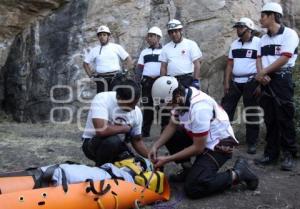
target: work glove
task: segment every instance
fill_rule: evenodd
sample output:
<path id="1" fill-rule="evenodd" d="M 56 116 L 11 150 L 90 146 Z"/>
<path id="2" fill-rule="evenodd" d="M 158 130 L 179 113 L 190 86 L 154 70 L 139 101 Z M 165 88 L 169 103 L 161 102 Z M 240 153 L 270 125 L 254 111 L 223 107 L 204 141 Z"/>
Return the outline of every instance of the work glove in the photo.
<path id="1" fill-rule="evenodd" d="M 196 89 L 200 90 L 201 86 L 200 80 L 198 79 L 194 79 L 191 86 L 195 87 Z"/>

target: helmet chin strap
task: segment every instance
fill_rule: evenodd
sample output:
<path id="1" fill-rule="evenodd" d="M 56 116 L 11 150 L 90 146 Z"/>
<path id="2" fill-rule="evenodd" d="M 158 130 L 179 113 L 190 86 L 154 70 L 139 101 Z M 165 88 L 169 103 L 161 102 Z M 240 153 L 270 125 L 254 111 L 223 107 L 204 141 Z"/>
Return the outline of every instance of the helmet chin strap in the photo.
<path id="1" fill-rule="evenodd" d="M 185 90 L 184 102 L 181 103 L 181 101 L 178 105 L 181 107 L 178 111 L 179 114 L 183 114 L 187 112 L 189 110 L 192 93 L 192 90 L 189 88 L 188 88 L 186 89 Z"/>
<path id="2" fill-rule="evenodd" d="M 183 38 L 182 33 L 181 31 L 180 34 L 180 38 L 178 42 L 176 42 L 172 41 L 175 43 L 174 48 L 176 48 L 177 44 L 181 42 Z"/>
<path id="3" fill-rule="evenodd" d="M 107 45 L 109 41 L 108 39 L 106 42 L 102 44 L 101 42 L 102 47 L 103 46 Z"/>
<path id="4" fill-rule="evenodd" d="M 107 40 L 104 44 L 103 42 L 103 44 L 100 42 L 102 46 L 104 46 L 108 44 L 110 39 L 109 35 L 110 36 L 109 34 Z"/>
<path id="5" fill-rule="evenodd" d="M 189 88 L 188 87 L 187 92 L 185 99 L 185 103 L 184 106 L 189 107 L 190 105 L 191 98 L 192 94 L 192 90 Z"/>
<path id="6" fill-rule="evenodd" d="M 248 28 L 241 34 L 237 36 L 240 38 L 242 38 L 246 33 L 249 29 Z"/>

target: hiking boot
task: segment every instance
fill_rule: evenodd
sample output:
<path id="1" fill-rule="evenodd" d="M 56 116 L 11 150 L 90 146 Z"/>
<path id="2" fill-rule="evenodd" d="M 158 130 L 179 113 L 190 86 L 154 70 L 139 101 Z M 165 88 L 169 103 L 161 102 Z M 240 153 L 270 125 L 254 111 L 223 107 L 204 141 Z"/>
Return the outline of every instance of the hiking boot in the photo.
<path id="1" fill-rule="evenodd" d="M 188 174 L 190 169 L 185 168 L 180 170 L 175 174 L 171 174 L 169 177 L 169 181 L 172 182 L 178 183 L 183 182 L 184 182 Z"/>
<path id="2" fill-rule="evenodd" d="M 272 158 L 269 156 L 263 156 L 263 157 L 259 159 L 255 159 L 254 162 L 256 165 L 261 165 L 265 166 L 267 165 L 276 164 L 277 160 L 277 158 Z"/>
<path id="3" fill-rule="evenodd" d="M 247 153 L 250 154 L 256 154 L 256 145 L 254 144 L 249 144 L 248 146 Z"/>
<path id="4" fill-rule="evenodd" d="M 254 190 L 258 187 L 259 181 L 258 177 L 251 171 L 248 164 L 246 160 L 241 158 L 236 161 L 234 166 L 233 169 L 235 173 L 236 173 L 238 177 L 238 181 L 240 182 L 244 181 L 247 185 L 247 188 L 250 190 Z"/>
<path id="5" fill-rule="evenodd" d="M 294 161 L 291 153 L 290 152 L 286 152 L 284 153 L 283 154 L 283 159 L 281 165 L 281 170 L 288 171 L 292 171 L 294 166 Z"/>

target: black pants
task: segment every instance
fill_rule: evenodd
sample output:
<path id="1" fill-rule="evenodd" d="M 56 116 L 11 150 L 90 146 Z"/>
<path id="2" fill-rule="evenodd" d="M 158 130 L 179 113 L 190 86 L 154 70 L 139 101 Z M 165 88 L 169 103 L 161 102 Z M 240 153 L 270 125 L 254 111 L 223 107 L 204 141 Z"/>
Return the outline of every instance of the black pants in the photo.
<path id="1" fill-rule="evenodd" d="M 118 160 L 120 160 L 125 157 L 122 155 L 132 155 L 132 154 L 125 142 L 122 141 L 119 136 L 115 135 L 114 136 L 110 136 L 105 138 L 97 137 L 95 137 L 91 139 L 85 139 L 82 146 L 82 149 L 87 158 L 94 161 L 96 163 L 96 167 L 106 163 L 112 163 Z"/>
<path id="2" fill-rule="evenodd" d="M 292 80 L 292 73 L 287 74 L 283 75 L 274 74 L 270 76 L 272 80 L 264 89 L 265 92 L 260 100 L 260 104 L 264 110 L 264 118 L 266 126 L 267 131 L 266 138 L 266 142 L 267 142 L 264 153 L 265 155 L 275 159 L 280 155 L 280 147 L 283 152 L 289 152 L 295 156 L 297 152 L 296 143 L 296 139 L 295 127 L 293 119 L 294 119 L 295 110 L 293 100 L 294 88 Z"/>
<path id="3" fill-rule="evenodd" d="M 150 77 L 144 76 L 141 82 L 142 88 L 142 94 L 143 114 L 143 123 L 142 130 L 143 134 L 147 135 L 151 134 L 150 133 L 151 126 L 153 122 L 154 116 L 157 112 L 154 108 L 152 96 L 152 92 L 151 94 L 153 83 L 155 82 L 156 78 L 152 78 Z"/>
<path id="4" fill-rule="evenodd" d="M 97 93 L 105 92 L 107 91 L 111 91 L 112 89 L 112 85 L 111 85 L 113 77 L 115 76 L 113 75 L 109 76 L 101 77 L 103 76 L 97 76 L 94 80 L 96 83 L 97 89 Z"/>
<path id="5" fill-rule="evenodd" d="M 231 158 L 231 155 L 217 152 L 206 149 L 205 152 L 197 156 L 195 161 L 185 181 L 184 188 L 185 192 L 189 198 L 199 198 L 223 191 L 228 188 L 232 185 L 232 176 L 230 170 L 223 172 L 217 172 L 227 160 Z M 192 144 L 192 141 L 183 130 L 177 130 L 171 139 L 167 142 L 166 146 L 170 153 L 173 154 L 182 150 Z M 189 161 L 191 159 L 185 159 L 177 162 Z"/>
<path id="6" fill-rule="evenodd" d="M 192 85 L 193 79 L 192 74 L 184 74 L 186 75 L 175 76 L 180 84 L 181 84 L 187 88 Z M 161 112 L 163 116 L 161 118 L 161 124 L 162 130 L 168 125 L 170 118 L 170 108 L 166 107 L 166 108 L 161 111 Z"/>
<path id="7" fill-rule="evenodd" d="M 234 116 L 238 102 L 240 99 L 242 95 L 243 97 L 243 102 L 244 106 L 246 109 L 245 114 L 246 112 L 246 140 L 247 144 L 252 145 L 257 143 L 257 141 L 259 134 L 259 118 L 258 113 L 259 113 L 258 109 L 259 107 L 253 94 L 257 85 L 255 81 L 250 81 L 246 83 L 237 83 L 232 81 L 230 86 L 229 91 L 224 97 L 222 100 L 222 105 L 224 109 L 227 113 L 229 117 L 230 121 L 233 121 Z"/>

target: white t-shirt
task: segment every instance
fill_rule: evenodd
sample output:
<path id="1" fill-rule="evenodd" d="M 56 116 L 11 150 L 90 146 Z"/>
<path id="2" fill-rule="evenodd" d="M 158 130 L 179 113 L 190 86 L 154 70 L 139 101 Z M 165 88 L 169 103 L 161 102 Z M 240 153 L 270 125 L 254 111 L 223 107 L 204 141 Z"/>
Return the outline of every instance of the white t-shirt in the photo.
<path id="1" fill-rule="evenodd" d="M 145 48 L 141 53 L 138 60 L 138 64 L 143 66 L 143 75 L 146 76 L 155 77 L 160 76 L 160 71 L 161 63 L 158 58 L 162 50 L 161 48 L 154 48 L 156 49 L 149 48 Z"/>
<path id="2" fill-rule="evenodd" d="M 263 68 L 267 67 L 268 66 L 277 60 L 280 56 L 284 55 L 290 58 L 288 62 L 283 66 L 281 67 L 294 67 L 296 59 L 297 59 L 297 48 L 299 44 L 299 38 L 296 32 L 290 28 L 282 26 L 281 26 L 277 34 L 273 36 L 266 34 L 261 38 L 260 45 L 260 49 L 258 52 L 258 56 L 261 56 Z"/>
<path id="3" fill-rule="evenodd" d="M 229 119 L 226 113 L 221 106 L 218 105 L 213 98 L 201 91 L 191 87 L 193 91 L 191 102 L 191 104 L 188 111 L 181 115 L 179 115 L 179 120 L 181 125 L 182 125 L 191 139 L 194 136 L 207 136 L 206 148 L 214 150 L 214 148 L 221 140 L 231 136 L 235 138 Z M 184 140 L 189 140 L 188 138 Z"/>
<path id="4" fill-rule="evenodd" d="M 122 46 L 114 43 L 109 43 L 103 46 L 100 45 L 93 48 L 91 50 L 86 56 L 83 62 L 93 65 L 98 73 L 105 73 L 117 71 L 121 70 L 120 63 L 120 59 L 125 60 L 129 55 L 124 49 Z"/>
<path id="5" fill-rule="evenodd" d="M 93 124 L 92 119 L 97 118 L 106 120 L 110 124 L 129 124 L 132 128 L 130 135 L 132 136 L 136 136 L 141 134 L 142 122 L 143 119 L 141 110 L 137 105 L 133 111 L 127 112 L 121 109 L 118 105 L 116 97 L 116 92 L 111 91 L 109 92 L 103 92 L 96 95 L 93 100 L 89 111 L 85 129 L 83 133 L 83 138 L 91 138 L 95 136 L 95 129 Z M 124 138 L 124 134 L 120 134 L 121 138 Z"/>
<path id="6" fill-rule="evenodd" d="M 259 49 L 259 44 L 260 38 L 253 36 L 255 37 L 252 37 L 251 41 L 242 43 L 240 39 L 235 40 L 231 45 L 228 57 L 228 59 L 233 61 L 233 72 L 232 70 L 233 77 L 233 81 L 237 82 L 238 83 L 244 83 L 248 82 L 249 78 L 249 77 L 252 73 L 253 75 L 257 73 L 256 62 L 257 56 L 257 52 Z M 241 76 L 246 76 L 244 77 Z"/>
<path id="7" fill-rule="evenodd" d="M 193 61 L 194 61 L 202 57 L 202 53 L 196 42 L 193 41 L 185 38 L 183 38 L 183 40 L 179 43 L 175 43 L 172 41 L 165 45 L 162 49 L 162 51 L 159 57 L 159 61 L 167 63 L 167 75 L 174 76 L 181 75 L 189 73 L 193 73 Z"/>

